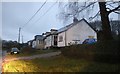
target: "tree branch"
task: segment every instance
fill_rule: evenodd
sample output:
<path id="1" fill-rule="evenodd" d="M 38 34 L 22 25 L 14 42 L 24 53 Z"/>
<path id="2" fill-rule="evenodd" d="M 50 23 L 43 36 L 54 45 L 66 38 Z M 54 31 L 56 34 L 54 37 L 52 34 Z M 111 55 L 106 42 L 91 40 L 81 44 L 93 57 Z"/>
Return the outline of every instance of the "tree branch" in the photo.
<path id="1" fill-rule="evenodd" d="M 114 12 L 120 8 L 120 4 L 119 6 L 109 11 L 108 12 L 109 15 L 111 12 Z"/>
<path id="2" fill-rule="evenodd" d="M 117 1 L 113 2 L 110 1 L 111 3 L 107 3 L 106 5 L 110 5 L 115 4 L 117 3 L 117 5 L 119 1 L 117 2 Z M 109 1 L 108 1 L 108 2 L 109 2 Z"/>
<path id="3" fill-rule="evenodd" d="M 119 14 L 120 14 L 120 12 L 113 12 Z"/>
<path id="4" fill-rule="evenodd" d="M 113 8 L 116 8 L 110 4 L 106 4 Z"/>
<path id="5" fill-rule="evenodd" d="M 92 20 L 100 14 L 100 11 L 99 11 L 95 14 L 97 15 L 93 15 L 95 16 L 88 18 L 91 20 Z"/>
<path id="6" fill-rule="evenodd" d="M 76 13 L 79 13 L 81 12 L 92 5 L 96 3 L 97 2 L 92 2 L 92 3 L 83 8 Z M 74 17 L 76 15 L 75 13 Z"/>

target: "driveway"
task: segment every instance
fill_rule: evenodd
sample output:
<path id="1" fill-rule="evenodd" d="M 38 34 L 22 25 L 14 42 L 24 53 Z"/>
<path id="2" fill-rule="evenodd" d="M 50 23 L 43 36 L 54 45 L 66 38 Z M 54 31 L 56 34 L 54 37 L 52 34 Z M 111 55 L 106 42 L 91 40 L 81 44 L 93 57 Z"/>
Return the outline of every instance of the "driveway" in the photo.
<path id="1" fill-rule="evenodd" d="M 24 57 L 20 57 L 9 59 L 5 59 L 5 63 L 6 62 L 17 60 L 28 60 L 38 58 L 46 58 L 59 55 L 60 54 L 62 53 L 59 51 L 56 52 L 53 52 L 42 54 L 30 56 Z"/>

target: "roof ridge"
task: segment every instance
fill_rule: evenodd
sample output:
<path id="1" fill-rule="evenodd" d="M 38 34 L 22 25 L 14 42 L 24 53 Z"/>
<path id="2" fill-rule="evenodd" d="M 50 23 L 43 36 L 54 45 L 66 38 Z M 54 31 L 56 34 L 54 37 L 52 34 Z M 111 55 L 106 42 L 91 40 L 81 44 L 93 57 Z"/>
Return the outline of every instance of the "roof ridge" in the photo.
<path id="1" fill-rule="evenodd" d="M 67 25 L 66 26 L 59 29 L 58 28 L 58 33 L 62 32 L 67 30 L 78 23 L 86 19 L 83 18 L 77 22 L 72 22 L 71 24 Z"/>

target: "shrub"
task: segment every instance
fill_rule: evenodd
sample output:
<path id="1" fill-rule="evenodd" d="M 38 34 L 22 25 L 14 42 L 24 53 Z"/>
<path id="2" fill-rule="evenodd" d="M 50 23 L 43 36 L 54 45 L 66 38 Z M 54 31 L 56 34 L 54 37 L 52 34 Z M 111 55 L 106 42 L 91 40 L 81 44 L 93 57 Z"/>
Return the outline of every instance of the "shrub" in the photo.
<path id="1" fill-rule="evenodd" d="M 82 57 L 82 59 L 91 60 L 103 62 L 118 62 L 119 58 L 118 59 L 119 53 L 119 44 L 118 46 L 119 42 L 120 41 L 101 41 L 103 42 L 98 42 L 94 44 L 82 44 L 78 45 L 68 46 L 62 49 L 62 54 L 65 56 L 73 58 L 81 59 Z"/>
<path id="2" fill-rule="evenodd" d="M 27 46 L 25 48 L 24 46 L 21 50 L 21 52 L 26 53 L 31 53 L 36 51 L 36 49 L 31 48 L 33 47 Z"/>
<path id="3" fill-rule="evenodd" d="M 60 50 L 64 47 L 54 47 L 52 46 L 48 49 L 52 50 L 56 50 L 54 51 L 59 50 Z"/>

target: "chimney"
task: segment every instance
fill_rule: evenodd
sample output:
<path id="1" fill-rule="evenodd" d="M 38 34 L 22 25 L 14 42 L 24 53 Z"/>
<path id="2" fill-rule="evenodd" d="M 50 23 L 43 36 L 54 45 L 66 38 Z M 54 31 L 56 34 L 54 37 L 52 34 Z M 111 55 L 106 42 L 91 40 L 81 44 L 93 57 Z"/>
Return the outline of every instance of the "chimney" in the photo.
<path id="1" fill-rule="evenodd" d="M 73 19 L 73 23 L 78 22 L 78 20 L 75 16 Z"/>
<path id="2" fill-rule="evenodd" d="M 49 30 L 52 32 L 50 33 L 54 33 L 58 31 L 59 30 L 53 29 Z"/>

